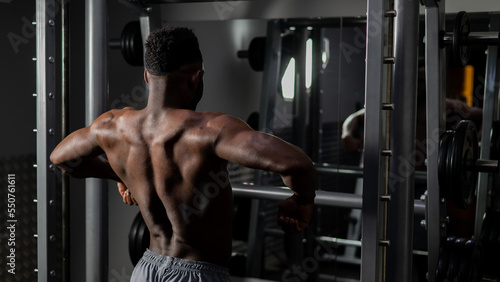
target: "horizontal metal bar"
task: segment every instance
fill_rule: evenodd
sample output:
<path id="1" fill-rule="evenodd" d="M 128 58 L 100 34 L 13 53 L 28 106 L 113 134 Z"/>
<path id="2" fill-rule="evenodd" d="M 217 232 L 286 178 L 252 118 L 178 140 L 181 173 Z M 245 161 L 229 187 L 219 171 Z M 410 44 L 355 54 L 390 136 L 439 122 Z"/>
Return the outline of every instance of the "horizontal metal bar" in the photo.
<path id="1" fill-rule="evenodd" d="M 500 43 L 500 32 L 496 31 L 492 31 L 494 32 L 470 32 L 468 36 L 467 35 L 465 44 L 470 45 L 475 45 L 488 46 L 499 45 Z"/>
<path id="2" fill-rule="evenodd" d="M 496 173 L 499 171 L 499 167 L 498 160 L 489 160 L 479 159 L 475 161 L 475 162 L 472 166 L 468 166 L 468 168 L 472 171 L 482 172 L 491 173 Z"/>
<path id="3" fill-rule="evenodd" d="M 495 46 L 500 45 L 500 32 L 495 31 L 493 32 L 471 32 L 463 38 L 464 42 L 462 44 L 466 46 Z M 453 32 L 447 32 L 443 35 L 442 42 L 444 46 L 451 46 L 453 43 Z"/>
<path id="4" fill-rule="evenodd" d="M 361 241 L 355 240 L 345 239 L 337 238 L 326 236 L 318 236 L 316 239 L 321 241 L 333 243 L 341 245 L 350 246 L 361 247 Z"/>
<path id="5" fill-rule="evenodd" d="M 348 176 L 359 177 L 363 177 L 363 167 L 345 165 L 323 164 L 319 164 L 315 163 L 316 172 L 319 174 L 332 174 L 332 175 L 336 174 Z M 415 179 L 416 183 L 422 184 L 426 184 L 427 180 L 427 173 L 423 171 L 415 171 Z"/>
<path id="6" fill-rule="evenodd" d="M 247 198 L 269 200 L 282 200 L 294 194 L 289 188 L 281 186 L 268 186 L 245 184 L 238 183 L 236 184 L 232 184 L 232 188 L 234 196 Z M 362 195 L 318 190 L 316 192 L 315 204 L 318 205 L 346 208 L 357 209 L 362 209 Z M 415 200 L 414 208 L 415 214 L 425 214 L 425 201 L 421 200 Z"/>

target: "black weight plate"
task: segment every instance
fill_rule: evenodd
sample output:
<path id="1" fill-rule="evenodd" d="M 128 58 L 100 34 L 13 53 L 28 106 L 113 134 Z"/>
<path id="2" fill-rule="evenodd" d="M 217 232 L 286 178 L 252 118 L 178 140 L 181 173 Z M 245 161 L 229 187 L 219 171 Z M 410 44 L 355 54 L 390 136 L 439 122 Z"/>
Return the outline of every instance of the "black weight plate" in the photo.
<path id="1" fill-rule="evenodd" d="M 448 269 L 450 257 L 450 252 L 449 248 L 443 246 L 440 251 L 438 262 L 438 267 L 436 273 L 436 281 L 440 282 L 445 280 L 447 276 Z"/>
<path id="2" fill-rule="evenodd" d="M 450 258 L 448 270 L 447 275 L 447 279 L 450 281 L 454 281 L 457 277 L 461 266 L 462 258 L 463 247 L 466 241 L 464 238 L 456 238 L 450 246 L 451 249 L 450 254 Z"/>
<path id="3" fill-rule="evenodd" d="M 449 197 L 449 189 L 447 175 L 447 159 L 449 143 L 452 138 L 453 131 L 446 131 L 443 135 L 440 141 L 439 153 L 438 160 L 438 175 L 440 190 L 441 197 Z"/>
<path id="4" fill-rule="evenodd" d="M 140 223 L 143 219 L 141 213 L 139 212 L 134 219 L 131 228 L 129 232 L 129 254 L 132 264 L 133 262 L 134 267 L 138 261 L 142 255 L 143 254 L 139 254 L 135 251 L 137 250 L 136 245 L 136 241 L 138 230 Z"/>
<path id="5" fill-rule="evenodd" d="M 460 266 L 456 277 L 458 282 L 468 282 L 470 281 L 471 271 L 473 267 L 472 264 L 473 248 L 473 244 L 474 242 L 470 240 L 463 240 L 463 245 L 458 247 L 461 249 L 459 254 L 461 257 L 460 262 Z"/>
<path id="6" fill-rule="evenodd" d="M 122 32 L 121 37 L 121 48 L 122 54 L 124 58 L 130 65 L 135 66 L 143 66 L 143 48 L 142 39 L 139 21 L 134 21 L 126 24 Z"/>
<path id="7" fill-rule="evenodd" d="M 248 53 L 248 57 L 249 63 L 252 69 L 256 71 L 262 71 L 264 67 L 265 53 L 266 38 L 264 37 L 257 37 L 253 39 L 252 38 L 251 44 L 250 42 Z"/>
<path id="8" fill-rule="evenodd" d="M 129 40 L 130 36 L 131 23 L 128 23 L 124 28 L 122 31 L 121 38 L 121 50 L 123 58 L 128 62 L 130 58 L 130 45 L 129 47 L 130 39 Z"/>
<path id="9" fill-rule="evenodd" d="M 448 144 L 446 154 L 446 178 L 447 182 L 446 186 L 447 190 L 447 195 L 452 196 L 454 192 L 455 185 L 454 180 L 457 178 L 454 175 L 453 170 L 454 172 L 453 163 L 453 155 L 454 147 L 457 145 L 454 145 L 456 137 L 455 131 L 449 136 L 448 140 Z"/>
<path id="10" fill-rule="evenodd" d="M 470 48 L 466 42 L 468 35 L 470 32 L 470 21 L 468 16 L 465 11 L 460 11 L 457 15 L 455 19 L 453 33 L 453 55 L 455 62 L 458 66 L 463 66 L 467 65 L 470 55 Z"/>
<path id="11" fill-rule="evenodd" d="M 145 252 L 149 245 L 150 236 L 149 235 L 149 231 L 145 222 L 141 215 L 141 220 L 138 229 L 136 240 L 136 253 L 140 254 L 139 259 L 141 258 L 144 252 Z"/>
<path id="12" fill-rule="evenodd" d="M 469 168 L 473 165 L 478 158 L 478 148 L 477 133 L 474 124 L 470 121 L 461 121 L 458 125 L 454 135 L 452 146 L 451 167 L 452 187 L 452 197 L 457 208 L 466 209 L 471 205 L 476 187 L 478 176 L 478 172 Z"/>
<path id="13" fill-rule="evenodd" d="M 436 281 L 439 282 L 446 281 L 446 277 L 447 278 L 451 254 L 452 247 L 451 247 L 456 239 L 455 237 L 448 237 L 441 245 L 439 257 L 438 262 L 438 267 L 436 271 Z"/>
<path id="14" fill-rule="evenodd" d="M 136 28 L 133 39 L 134 60 L 134 65 L 137 66 L 142 66 L 144 65 L 143 48 L 142 36 L 140 28 L 140 25 Z"/>
<path id="15" fill-rule="evenodd" d="M 483 262 L 483 257 L 481 244 L 477 241 L 473 240 L 466 240 L 463 248 L 461 265 L 457 277 L 457 282 L 470 282 L 481 281 L 483 274 L 482 270 Z"/>

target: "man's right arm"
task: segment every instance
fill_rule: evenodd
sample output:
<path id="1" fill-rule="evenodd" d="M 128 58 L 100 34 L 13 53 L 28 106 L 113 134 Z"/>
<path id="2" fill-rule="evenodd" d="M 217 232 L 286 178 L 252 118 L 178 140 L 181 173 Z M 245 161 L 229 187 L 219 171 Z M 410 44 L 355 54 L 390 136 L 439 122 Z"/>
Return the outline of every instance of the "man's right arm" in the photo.
<path id="1" fill-rule="evenodd" d="M 309 222 L 312 215 L 312 211 L 317 183 L 316 172 L 313 163 L 307 155 L 299 148 L 276 137 L 262 132 L 255 131 L 242 121 L 236 118 L 225 115 L 222 115 L 213 119 L 212 126 L 218 130 L 219 134 L 214 148 L 216 155 L 231 162 L 239 164 L 246 167 L 272 171 L 278 173 L 282 177 L 284 184 L 294 192 L 294 196 L 282 202 L 280 209 L 280 216 L 279 220 L 286 225 L 293 225 L 297 228 L 284 227 L 284 229 L 290 228 L 289 231 L 301 231 Z M 287 214 L 291 214 L 298 211 L 304 218 L 288 218 Z"/>

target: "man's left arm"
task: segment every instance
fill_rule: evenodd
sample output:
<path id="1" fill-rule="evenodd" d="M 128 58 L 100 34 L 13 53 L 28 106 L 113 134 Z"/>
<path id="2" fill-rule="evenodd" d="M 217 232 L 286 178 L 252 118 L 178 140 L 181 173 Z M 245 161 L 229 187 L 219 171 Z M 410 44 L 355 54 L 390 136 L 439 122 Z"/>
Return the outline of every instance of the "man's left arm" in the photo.
<path id="1" fill-rule="evenodd" d="M 120 178 L 119 178 L 111 167 L 109 163 L 102 155 L 104 152 L 97 142 L 96 137 L 90 125 L 89 126 L 76 131 L 67 136 L 54 150 L 50 157 L 51 162 L 58 166 L 64 172 L 72 177 L 81 178 L 91 177 L 115 180 L 121 182 Z"/>

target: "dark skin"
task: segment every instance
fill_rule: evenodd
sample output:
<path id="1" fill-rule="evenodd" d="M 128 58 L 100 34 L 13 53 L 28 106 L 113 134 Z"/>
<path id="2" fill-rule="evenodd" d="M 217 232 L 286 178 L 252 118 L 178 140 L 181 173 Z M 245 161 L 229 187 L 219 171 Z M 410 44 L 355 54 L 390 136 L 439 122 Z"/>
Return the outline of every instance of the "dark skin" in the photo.
<path id="1" fill-rule="evenodd" d="M 138 205 L 151 234 L 150 250 L 163 255 L 192 260 L 208 262 L 227 267 L 231 254 L 233 197 L 226 166 L 228 161 L 248 167 L 272 171 L 280 174 L 285 183 L 295 194 L 280 203 L 278 213 L 278 222 L 286 232 L 300 232 L 309 224 L 313 211 L 316 183 L 316 173 L 312 162 L 300 149 L 273 136 L 253 130 L 241 120 L 218 112 L 194 112 L 203 92 L 203 63 L 194 63 L 182 67 L 166 76 L 155 76 L 145 72 L 145 79 L 149 86 L 148 106 L 141 110 L 128 108 L 106 112 L 94 121 L 91 126 L 76 131 L 63 140 L 52 153 L 50 160 L 68 174 L 75 177 L 96 177 L 116 180 L 125 203 Z M 107 160 L 100 155 L 106 154 Z"/>

